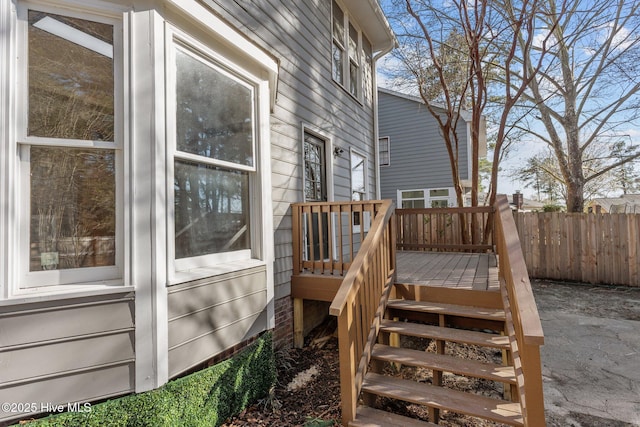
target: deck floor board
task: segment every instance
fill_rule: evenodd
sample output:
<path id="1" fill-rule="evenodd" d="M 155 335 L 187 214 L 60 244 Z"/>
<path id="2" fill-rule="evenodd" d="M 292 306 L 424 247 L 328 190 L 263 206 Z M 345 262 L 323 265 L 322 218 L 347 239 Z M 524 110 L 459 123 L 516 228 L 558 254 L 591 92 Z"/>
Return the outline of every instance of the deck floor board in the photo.
<path id="1" fill-rule="evenodd" d="M 495 254 L 491 253 L 424 252 L 408 251 L 398 251 L 396 255 L 397 263 L 397 283 L 435 286 L 474 290 L 489 290 L 494 291 L 499 289 L 497 274 L 493 274 L 496 265 Z"/>

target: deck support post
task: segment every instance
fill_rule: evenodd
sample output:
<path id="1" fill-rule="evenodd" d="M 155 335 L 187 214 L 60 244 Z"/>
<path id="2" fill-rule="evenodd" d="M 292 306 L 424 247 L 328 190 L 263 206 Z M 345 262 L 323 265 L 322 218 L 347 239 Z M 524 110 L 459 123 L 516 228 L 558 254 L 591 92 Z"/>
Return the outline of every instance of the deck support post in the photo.
<path id="1" fill-rule="evenodd" d="M 293 342 L 294 348 L 302 348 L 304 345 L 304 318 L 303 299 L 297 298 L 293 298 Z"/>

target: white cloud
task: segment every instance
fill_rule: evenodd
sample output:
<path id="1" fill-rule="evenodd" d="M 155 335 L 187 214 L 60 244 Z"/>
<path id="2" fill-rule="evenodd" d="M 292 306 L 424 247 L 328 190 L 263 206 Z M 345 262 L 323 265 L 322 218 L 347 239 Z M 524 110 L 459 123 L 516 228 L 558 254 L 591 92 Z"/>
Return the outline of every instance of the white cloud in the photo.
<path id="1" fill-rule="evenodd" d="M 557 44 L 557 40 L 554 36 L 550 34 L 550 31 L 547 27 L 541 30 L 534 36 L 533 43 L 534 48 L 543 49 L 543 43 L 546 43 L 544 48 L 548 50 Z"/>

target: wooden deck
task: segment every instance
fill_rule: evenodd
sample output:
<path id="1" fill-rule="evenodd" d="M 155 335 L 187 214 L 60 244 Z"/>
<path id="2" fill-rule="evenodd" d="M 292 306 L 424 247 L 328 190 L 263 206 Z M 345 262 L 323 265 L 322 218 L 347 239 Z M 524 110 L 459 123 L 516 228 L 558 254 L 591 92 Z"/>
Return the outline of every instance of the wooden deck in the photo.
<path id="1" fill-rule="evenodd" d="M 400 251 L 396 252 L 397 267 L 397 283 L 421 285 L 471 290 L 499 291 L 498 271 L 495 254 L 491 253 L 425 252 Z"/>
<path id="2" fill-rule="evenodd" d="M 342 425 L 419 425 L 393 414 L 382 415 L 375 410 L 359 403 L 362 390 L 366 393 L 365 405 L 377 395 L 425 405 L 429 409 L 429 420 L 437 423 L 441 410 L 457 412 L 512 425 L 534 427 L 545 425 L 540 354 L 539 347 L 544 344 L 544 338 L 512 214 L 506 197 L 500 196 L 492 207 L 475 208 L 394 210 L 391 201 L 305 203 L 292 205 L 293 243 L 293 267 L 291 285 L 294 307 L 294 344 L 303 346 L 303 299 L 331 301 L 330 313 L 337 318 L 339 345 Z M 448 389 L 442 378 L 445 372 L 472 377 L 496 379 L 505 385 L 505 398 L 489 402 L 482 397 Z M 455 360 L 445 352 L 447 341 L 501 349 L 506 367 L 501 365 L 489 366 L 472 361 Z M 416 365 L 434 371 L 432 384 L 423 384 L 384 377 L 383 363 Z M 435 341 L 435 353 L 426 355 L 424 349 L 404 349 L 401 335 L 424 337 Z M 478 241 L 477 228 L 460 225 L 493 222 L 490 244 L 464 244 Z M 353 220 L 358 212 L 369 212 L 370 227 L 368 233 L 353 233 Z M 334 230 L 316 235 L 310 230 Z M 458 234 L 466 229 L 467 233 L 458 240 Z M 437 250 L 450 252 L 427 252 L 423 250 Z"/>

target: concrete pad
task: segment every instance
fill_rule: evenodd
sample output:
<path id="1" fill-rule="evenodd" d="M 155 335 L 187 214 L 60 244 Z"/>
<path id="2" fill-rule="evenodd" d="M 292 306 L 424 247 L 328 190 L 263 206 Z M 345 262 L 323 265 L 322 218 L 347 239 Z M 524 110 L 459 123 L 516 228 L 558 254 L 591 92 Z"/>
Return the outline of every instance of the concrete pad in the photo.
<path id="1" fill-rule="evenodd" d="M 547 422 L 549 426 L 589 427 L 604 426 L 640 426 L 640 321 L 632 319 L 640 301 L 640 289 L 629 292 L 629 288 L 621 288 L 619 292 L 614 288 L 605 288 L 606 292 L 599 292 L 599 288 L 534 281 L 534 291 L 545 335 L 545 344 L 542 348 L 543 379 Z M 616 304 L 622 309 L 616 311 Z"/>

